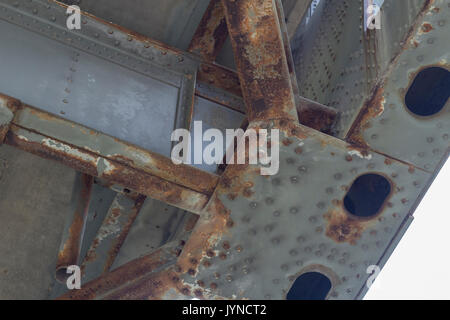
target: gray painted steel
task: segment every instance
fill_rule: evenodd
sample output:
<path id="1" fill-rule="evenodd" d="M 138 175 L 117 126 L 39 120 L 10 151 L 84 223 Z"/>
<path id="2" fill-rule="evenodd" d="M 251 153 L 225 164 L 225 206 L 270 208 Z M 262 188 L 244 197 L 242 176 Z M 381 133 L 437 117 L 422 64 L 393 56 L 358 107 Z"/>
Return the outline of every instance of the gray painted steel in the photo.
<path id="1" fill-rule="evenodd" d="M 334 285 L 327 299 L 355 299 L 364 287 L 368 276 L 365 269 L 370 265 L 380 265 L 381 258 L 391 249 L 392 241 L 406 220 L 411 219 L 411 210 L 431 175 L 421 170 L 410 171 L 410 167 L 400 162 L 385 163 L 385 156 L 372 152 L 365 156 L 354 150 L 349 149 L 347 143 L 310 129 L 306 139 L 289 138 L 292 142 L 288 147 L 281 145 L 280 150 L 280 171 L 276 176 L 264 177 L 257 173 L 240 177 L 241 181 L 252 181 L 255 185 L 249 193 L 254 193 L 248 198 L 241 195 L 231 201 L 225 194 L 220 198 L 225 206 L 231 210 L 230 218 L 234 221 L 234 227 L 228 230 L 214 248 L 215 257 L 207 258 L 211 264 L 207 269 L 201 263 L 195 278 L 207 284 L 216 283 L 218 288 L 211 293 L 226 297 L 261 299 L 283 299 L 297 276 L 304 272 L 316 270 L 328 276 Z M 367 227 L 360 230 L 360 238 L 356 237 L 355 243 L 337 242 L 327 236 L 328 226 L 327 215 L 344 218 L 348 216 L 341 203 L 347 190 L 358 176 L 372 172 L 387 176 L 391 183 L 393 192 L 380 212 L 367 222 Z M 186 274 L 184 280 L 195 285 L 193 278 Z M 303 150 L 300 155 L 294 150 L 299 147 Z M 350 230 L 349 237 L 356 230 Z M 347 160 L 350 155 L 353 161 Z M 280 136 L 281 141 L 286 137 Z M 419 187 L 412 187 L 416 183 Z M 227 248 L 223 247 L 228 242 Z"/>

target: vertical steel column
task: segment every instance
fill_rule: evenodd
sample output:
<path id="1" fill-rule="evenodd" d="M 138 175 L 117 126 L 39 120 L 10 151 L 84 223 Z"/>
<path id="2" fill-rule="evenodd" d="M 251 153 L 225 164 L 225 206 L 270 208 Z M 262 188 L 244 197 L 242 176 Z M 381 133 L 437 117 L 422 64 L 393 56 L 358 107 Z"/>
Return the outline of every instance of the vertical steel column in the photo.
<path id="1" fill-rule="evenodd" d="M 236 1 L 232 0 L 222 0 L 225 10 L 228 28 L 232 43 L 244 99 L 246 103 L 249 122 L 261 120 L 284 120 L 298 122 L 298 119 L 285 49 L 276 6 L 273 0 L 259 0 L 255 1 L 245 0 Z"/>
<path id="2" fill-rule="evenodd" d="M 89 206 L 94 178 L 88 174 L 77 173 L 73 193 L 71 208 L 75 208 L 74 212 L 68 219 L 65 227 L 56 265 L 56 279 L 60 282 L 64 284 L 70 274 L 67 274 L 67 268 L 72 265 L 77 265 L 79 261 L 81 248 Z"/>
<path id="3" fill-rule="evenodd" d="M 228 36 L 228 32 L 225 17 L 223 6 L 220 0 L 211 0 L 209 5 L 191 41 L 188 51 L 194 53 L 199 54 L 204 60 L 212 62 L 214 61 L 222 48 Z"/>
<path id="4" fill-rule="evenodd" d="M 118 193 L 115 198 L 98 232 L 87 253 L 82 264 L 83 282 L 87 282 L 99 276 L 108 271 L 113 264 L 117 255 L 129 232 L 146 198 L 145 196 L 136 194 L 126 195 Z"/>

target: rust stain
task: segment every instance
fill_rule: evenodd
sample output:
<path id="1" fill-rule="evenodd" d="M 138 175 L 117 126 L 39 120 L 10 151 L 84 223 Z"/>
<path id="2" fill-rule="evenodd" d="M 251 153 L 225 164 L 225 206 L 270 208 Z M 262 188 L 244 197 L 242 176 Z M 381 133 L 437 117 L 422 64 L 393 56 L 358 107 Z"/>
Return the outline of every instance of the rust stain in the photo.
<path id="1" fill-rule="evenodd" d="M 223 7 L 220 0 L 211 0 L 209 5 L 195 33 L 188 49 L 189 52 L 198 53 L 204 59 L 211 62 L 215 60 L 228 36 L 228 32 Z"/>
<path id="2" fill-rule="evenodd" d="M 297 107 L 298 115 L 300 123 L 304 125 L 327 134 L 330 134 L 337 118 L 337 112 L 333 109 L 322 107 L 315 103 L 311 102 L 301 101 L 299 106 Z"/>
<path id="3" fill-rule="evenodd" d="M 74 213 L 73 214 L 73 219 L 69 228 L 68 233 L 62 248 L 58 253 L 58 259 L 56 265 L 56 270 L 72 265 L 77 265 L 79 261 L 81 247 L 90 200 L 93 183 L 93 177 L 82 173 L 80 183 L 81 181 L 80 192 L 77 201 L 77 205 Z M 57 272 L 57 280 L 62 281 L 65 279 L 60 279 Z"/>
<path id="4" fill-rule="evenodd" d="M 376 86 L 372 94 L 371 98 L 367 101 L 359 114 L 357 118 L 354 122 L 347 136 L 347 142 L 351 143 L 362 149 L 370 148 L 369 147 L 363 136 L 363 132 L 370 127 L 370 121 L 375 118 L 379 116 L 384 110 L 385 99 L 384 96 L 384 84 Z"/>
<path id="5" fill-rule="evenodd" d="M 356 244 L 358 239 L 362 236 L 363 232 L 370 226 L 374 224 L 376 219 L 372 220 L 366 220 L 350 216 L 343 207 L 342 200 L 334 200 L 335 207 L 324 214 L 324 218 L 329 222 L 326 229 L 326 235 L 330 238 L 338 243 L 342 243 L 347 242 L 352 245 Z"/>
<path id="6" fill-rule="evenodd" d="M 151 172 L 168 181 L 176 183 L 191 189 L 208 195 L 212 194 L 218 182 L 219 178 L 217 175 L 211 174 L 203 171 L 191 166 L 182 164 L 178 165 L 174 164 L 171 160 L 164 156 L 137 148 L 128 144 L 128 149 L 132 152 L 142 154 L 143 156 L 148 158 L 151 163 L 148 167 L 143 166 L 143 169 L 149 168 Z M 131 159 L 122 155 L 114 155 L 107 158 L 120 162 L 131 167 L 137 167 L 138 165 Z"/>
<path id="7" fill-rule="evenodd" d="M 429 23 L 424 23 L 422 26 L 422 31 L 426 33 L 430 32 L 433 28 L 431 24 Z"/>
<path id="8" fill-rule="evenodd" d="M 44 143 L 29 141 L 25 138 L 18 136 L 14 131 L 19 129 L 19 127 L 12 125 L 15 130 L 10 130 L 7 135 L 6 139 L 6 143 L 47 159 L 55 160 L 81 172 L 109 180 L 135 191 L 153 198 L 196 213 L 201 212 L 208 200 L 208 196 L 183 187 L 147 173 L 143 171 L 128 167 L 119 163 L 107 160 L 88 151 L 74 147 L 58 141 L 57 142 L 68 149 L 76 150 L 76 152 L 69 154 L 60 149 L 51 148 Z M 108 163 L 112 167 L 102 171 L 98 166 L 99 162 Z"/>
<path id="9" fill-rule="evenodd" d="M 205 62 L 200 65 L 197 75 L 197 79 L 199 82 L 203 82 L 229 92 L 237 96 L 242 96 L 240 81 L 238 75 L 233 71 L 222 66 L 214 64 L 210 64 Z"/>
<path id="10" fill-rule="evenodd" d="M 209 218 L 200 218 L 192 232 L 191 236 L 185 245 L 183 251 L 180 256 L 177 265 L 178 269 L 176 271 L 179 273 L 188 273 L 189 269 L 194 268 L 195 272 L 203 259 L 208 257 L 207 253 L 220 238 L 225 231 L 230 211 L 225 207 L 216 194 L 215 193 L 206 210 L 212 216 Z"/>
<path id="11" fill-rule="evenodd" d="M 247 114 L 250 122 L 257 120 L 284 119 L 298 121 L 295 106 L 292 86 L 282 38 L 279 28 L 276 10 L 272 1 L 265 0 L 261 1 L 223 1 L 229 30 L 239 76 L 242 86 L 242 93 L 247 106 Z"/>
<path id="12" fill-rule="evenodd" d="M 139 164 L 128 157 L 124 155 L 110 155 L 104 156 L 93 150 L 89 150 L 89 153 L 95 153 L 97 158 L 99 156 L 127 166 L 141 170 L 169 181 L 209 196 L 212 194 L 218 182 L 219 178 L 217 175 L 208 173 L 191 166 L 182 164 L 176 165 L 168 158 L 159 154 L 146 150 L 140 148 L 124 141 L 114 138 L 115 141 L 128 152 L 144 160 Z M 37 109 L 31 106 L 21 104 L 20 101 L 8 97 L 8 103 L 14 111 L 25 110 L 39 119 L 43 119 L 52 123 L 59 123 L 66 126 L 74 126 L 75 124 L 62 118 Z M 100 133 L 86 128 L 80 127 L 80 129 L 84 134 L 95 135 L 100 135 Z M 75 147 L 77 150 L 82 148 Z M 0 99 L 3 97 L 0 94 Z"/>
<path id="13" fill-rule="evenodd" d="M 391 59 L 384 75 L 381 76 L 379 82 L 375 85 L 369 98 L 365 102 L 360 112 L 351 127 L 346 136 L 346 140 L 350 143 L 354 143 L 359 147 L 365 148 L 369 147 L 366 141 L 364 140 L 363 135 L 364 130 L 370 126 L 370 120 L 376 117 L 383 112 L 384 106 L 384 88 L 399 59 L 403 52 L 408 49 L 410 45 L 414 46 L 414 43 L 411 41 L 414 37 L 416 33 L 420 33 L 421 25 L 419 25 L 421 19 L 431 8 L 435 0 L 426 0 L 418 15 L 417 15 L 414 23 L 410 28 L 402 41 L 403 45 L 396 55 Z M 426 30 L 430 30 L 431 25 L 424 24 Z"/>
<path id="14" fill-rule="evenodd" d="M 114 262 L 116 257 L 128 234 L 145 201 L 146 196 L 140 194 L 135 201 L 133 208 L 131 209 L 132 213 L 129 216 L 127 223 L 123 227 L 118 237 L 114 241 L 114 243 L 108 253 L 108 258 L 105 264 L 103 272 L 108 272 Z M 113 218 L 118 218 L 121 213 L 119 209 L 115 211 L 117 212 L 113 213 Z"/>
<path id="15" fill-rule="evenodd" d="M 70 299 L 81 300 L 98 298 L 107 293 L 128 282 L 135 280 L 137 276 L 149 274 L 157 268 L 162 266 L 167 262 L 167 258 L 164 253 L 164 249 L 160 248 L 151 254 L 132 261 L 106 274 L 83 285 L 82 290 L 72 290 L 60 297 L 61 300 Z"/>

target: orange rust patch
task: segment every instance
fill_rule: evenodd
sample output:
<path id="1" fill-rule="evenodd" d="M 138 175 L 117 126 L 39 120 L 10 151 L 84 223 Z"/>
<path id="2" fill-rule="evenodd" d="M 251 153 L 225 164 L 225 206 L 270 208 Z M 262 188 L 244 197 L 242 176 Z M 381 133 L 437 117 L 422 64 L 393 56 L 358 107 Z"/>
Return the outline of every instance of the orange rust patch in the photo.
<path id="1" fill-rule="evenodd" d="M 422 26 L 422 31 L 427 33 L 431 31 L 433 29 L 432 25 L 428 23 L 424 23 Z"/>
<path id="2" fill-rule="evenodd" d="M 220 0 L 212 0 L 209 5 L 193 37 L 190 45 L 188 49 L 189 52 L 198 53 L 206 60 L 210 61 L 214 61 L 228 36 L 228 32 L 224 13 L 223 6 Z"/>
<path id="3" fill-rule="evenodd" d="M 363 136 L 363 132 L 368 128 L 370 121 L 378 116 L 383 112 L 384 108 L 384 104 L 385 100 L 383 95 L 384 93 L 384 83 L 383 83 L 375 88 L 371 97 L 365 104 L 352 126 L 347 136 L 347 141 L 354 144 L 360 148 L 364 149 L 369 147 Z"/>
<path id="4" fill-rule="evenodd" d="M 374 220 L 364 220 L 352 217 L 348 214 L 342 206 L 342 200 L 335 201 L 335 203 L 339 203 L 339 205 L 327 212 L 324 216 L 328 223 L 326 230 L 326 235 L 333 240 L 339 243 L 343 243 L 347 242 L 353 245 L 355 245 L 362 235 L 365 230 L 374 223 Z"/>

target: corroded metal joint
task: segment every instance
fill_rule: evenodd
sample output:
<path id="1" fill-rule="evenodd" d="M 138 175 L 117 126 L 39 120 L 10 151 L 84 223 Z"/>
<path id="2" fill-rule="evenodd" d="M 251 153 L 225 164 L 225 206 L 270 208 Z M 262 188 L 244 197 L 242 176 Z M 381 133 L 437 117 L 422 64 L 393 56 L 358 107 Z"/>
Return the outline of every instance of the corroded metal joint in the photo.
<path id="1" fill-rule="evenodd" d="M 14 117 L 15 110 L 17 110 L 21 103 L 17 100 L 7 96 L 0 94 L 0 146 L 4 142 L 7 132 L 9 131 L 10 125 Z"/>

